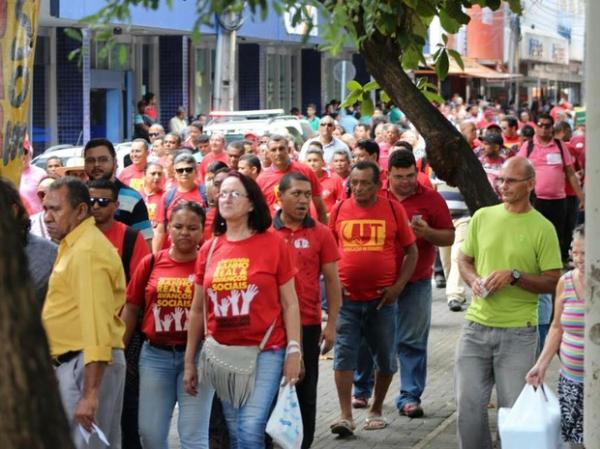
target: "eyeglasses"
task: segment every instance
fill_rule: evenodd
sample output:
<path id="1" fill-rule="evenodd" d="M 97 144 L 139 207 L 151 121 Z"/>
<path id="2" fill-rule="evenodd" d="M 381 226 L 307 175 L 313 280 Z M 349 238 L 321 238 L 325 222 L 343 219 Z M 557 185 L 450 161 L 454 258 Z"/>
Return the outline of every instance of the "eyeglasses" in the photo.
<path id="1" fill-rule="evenodd" d="M 503 184 L 512 185 L 516 183 L 521 182 L 527 181 L 531 179 L 531 177 L 528 177 L 520 179 L 507 177 L 497 177 L 495 181 L 497 185 L 498 184 Z"/>
<path id="2" fill-rule="evenodd" d="M 158 136 L 161 134 L 157 132 L 153 133 L 149 133 L 147 134 L 151 137 Z"/>
<path id="3" fill-rule="evenodd" d="M 218 194 L 218 198 L 223 200 L 231 197 L 231 198 L 235 200 L 240 198 L 243 197 L 248 197 L 248 195 L 238 191 L 222 191 Z"/>
<path id="4" fill-rule="evenodd" d="M 537 125 L 538 127 L 548 129 L 552 127 L 553 126 L 552 123 L 546 122 L 538 122 Z"/>
<path id="5" fill-rule="evenodd" d="M 90 201 L 91 206 L 94 206 L 94 204 L 99 204 L 97 205 L 103 208 L 108 206 L 113 200 L 110 198 L 105 198 L 100 197 L 96 198 L 91 198 Z"/>
<path id="6" fill-rule="evenodd" d="M 181 174 L 185 173 L 190 174 L 194 172 L 195 171 L 195 167 L 185 167 L 181 168 L 176 168 L 175 170 L 177 174 Z"/>
<path id="7" fill-rule="evenodd" d="M 85 164 L 92 165 L 109 163 L 111 161 L 111 157 L 107 156 L 100 156 L 96 158 L 92 157 L 86 157 L 84 160 Z"/>
<path id="8" fill-rule="evenodd" d="M 334 124 L 332 123 L 320 123 L 320 126 L 323 127 L 334 127 Z"/>

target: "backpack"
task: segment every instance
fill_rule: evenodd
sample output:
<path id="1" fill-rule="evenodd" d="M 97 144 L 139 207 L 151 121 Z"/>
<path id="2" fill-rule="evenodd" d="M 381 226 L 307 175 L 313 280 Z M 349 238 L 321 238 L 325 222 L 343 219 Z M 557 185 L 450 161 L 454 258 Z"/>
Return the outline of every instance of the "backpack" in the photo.
<path id="1" fill-rule="evenodd" d="M 139 231 L 131 227 L 127 226 L 125 230 L 124 238 L 122 248 L 122 253 L 121 258 L 126 278 L 126 282 L 128 283 L 130 279 L 130 268 L 131 260 L 137 238 Z"/>
<path id="2" fill-rule="evenodd" d="M 560 140 L 558 139 L 554 139 L 555 144 L 558 146 L 562 162 L 563 168 L 564 171 L 566 167 L 563 151 L 563 148 Z M 529 160 L 529 158 L 533 151 L 534 150 L 534 146 L 533 139 L 529 139 L 531 140 L 528 140 L 527 149 L 527 157 Z"/>

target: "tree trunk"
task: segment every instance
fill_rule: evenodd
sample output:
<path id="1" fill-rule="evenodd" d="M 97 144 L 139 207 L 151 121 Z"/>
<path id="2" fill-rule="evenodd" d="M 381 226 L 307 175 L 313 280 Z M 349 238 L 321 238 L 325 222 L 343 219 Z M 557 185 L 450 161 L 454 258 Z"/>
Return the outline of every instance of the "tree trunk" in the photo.
<path id="1" fill-rule="evenodd" d="M 25 256 L 20 239 L 16 232 L 17 224 L 9 212 L 11 208 L 6 204 L 4 195 L 0 195 L 0 233 L 2 240 L 0 247 L 0 448 L 5 449 L 73 449 L 68 423 L 64 414 L 57 387 L 57 382 L 50 362 L 48 346 L 40 317 L 39 305 L 35 301 L 32 290 Z"/>
<path id="2" fill-rule="evenodd" d="M 374 37 L 363 42 L 359 51 L 366 63 L 368 70 L 394 102 L 406 115 L 425 139 L 428 160 L 437 176 L 451 185 L 458 187 L 472 213 L 480 207 L 492 205 L 498 203 L 498 197 L 494 192 L 480 163 L 469 145 L 459 132 L 422 94 L 403 69 L 399 61 L 400 51 L 389 39 L 376 34 Z"/>

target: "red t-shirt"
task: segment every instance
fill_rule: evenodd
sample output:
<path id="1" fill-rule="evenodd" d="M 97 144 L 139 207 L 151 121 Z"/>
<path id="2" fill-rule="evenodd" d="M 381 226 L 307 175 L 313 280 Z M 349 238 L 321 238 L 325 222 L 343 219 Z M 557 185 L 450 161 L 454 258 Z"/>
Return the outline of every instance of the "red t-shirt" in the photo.
<path id="1" fill-rule="evenodd" d="M 582 169 L 580 163 L 581 159 L 580 150 L 576 145 L 577 141 L 576 140 L 574 144 L 574 137 L 571 141 L 567 142 L 562 142 L 563 146 L 567 148 L 572 158 L 575 172 Z M 565 192 L 567 196 L 576 196 L 576 193 L 565 174 Z"/>
<path id="2" fill-rule="evenodd" d="M 142 233 L 138 232 L 135 242 L 133 250 L 131 255 L 129 272 L 127 274 L 130 280 L 136 268 L 144 257 L 150 253 L 148 246 L 145 241 Z M 115 220 L 109 230 L 103 233 L 116 249 L 117 249 L 119 256 L 122 256 L 125 233 L 127 226 L 124 224 Z"/>
<path id="3" fill-rule="evenodd" d="M 330 212 L 332 207 L 339 201 L 345 198 L 344 191 L 343 182 L 341 178 L 335 174 L 331 174 L 327 171 L 323 171 L 323 175 L 319 179 L 322 191 L 321 195 L 322 197 L 328 213 Z"/>
<path id="4" fill-rule="evenodd" d="M 441 195 L 437 192 L 420 185 L 418 185 L 415 193 L 401 202 L 410 221 L 414 215 L 420 214 L 422 219 L 427 222 L 430 227 L 437 229 L 454 229 L 451 215 L 445 201 Z M 417 238 L 416 242 L 419 252 L 417 264 L 414 272 L 409 282 L 415 282 L 426 279 L 430 279 L 432 275 L 432 270 L 436 255 L 436 246 L 422 238 Z M 403 259 L 404 255 L 400 249 L 400 261 Z M 389 197 L 394 198 L 393 193 L 388 192 Z"/>
<path id="5" fill-rule="evenodd" d="M 145 257 L 137 267 L 127 290 L 127 302 L 143 308 L 142 332 L 151 343 L 163 345 L 185 345 L 187 341 L 188 316 L 194 293 L 194 268 L 197 261 L 180 262 L 174 261 L 169 255 L 167 250 L 161 250 L 154 257 L 154 264 L 150 273 L 152 256 Z"/>
<path id="6" fill-rule="evenodd" d="M 165 209 L 165 203 L 166 199 L 170 194 L 170 192 L 166 192 L 163 197 L 163 201 L 159 202 L 156 211 L 156 223 L 164 223 L 170 220 L 172 211 L 175 205 L 181 201 L 190 201 L 198 203 L 200 206 L 204 207 L 205 205 L 204 201 L 197 187 L 196 187 L 190 191 L 184 192 L 176 191 L 167 209 Z"/>
<path id="7" fill-rule="evenodd" d="M 325 264 L 339 260 L 338 248 L 334 238 L 329 228 L 308 216 L 301 228 L 294 231 L 282 225 L 279 212 L 273 223 L 272 232 L 280 235 L 286 242 L 290 250 L 294 264 L 298 271 L 295 278 L 295 285 L 299 300 L 302 325 L 317 325 L 321 323 L 320 279 L 321 267 Z"/>
<path id="8" fill-rule="evenodd" d="M 203 285 L 208 315 L 208 333 L 221 344 L 252 346 L 259 345 L 270 325 L 276 323 L 265 349 L 286 347 L 286 335 L 279 292 L 279 287 L 289 281 L 296 274 L 287 245 L 280 237 L 269 232 L 255 234 L 241 241 L 232 242 L 227 240 L 226 236 L 219 236 L 211 258 L 209 266 L 205 268 L 207 256 L 212 240 L 202 246 L 196 264 L 196 283 Z"/>
<path id="9" fill-rule="evenodd" d="M 154 192 L 149 194 L 146 194 L 143 188 L 138 191 L 142 196 L 147 208 L 148 212 L 148 216 L 153 228 L 158 224 L 156 217 L 158 207 L 163 201 L 165 191 Z"/>
<path id="10" fill-rule="evenodd" d="M 344 201 L 332 211 L 329 224 L 337 241 L 341 257 L 339 265 L 339 271 L 341 283 L 348 293 L 349 299 L 357 301 L 370 301 L 380 297 L 378 290 L 391 285 L 396 281 L 399 273 L 398 258 L 398 248 L 410 245 L 415 241 L 415 237 L 408 223 L 406 212 L 399 202 L 378 196 L 375 204 L 368 208 L 360 208 L 353 198 Z"/>
<path id="11" fill-rule="evenodd" d="M 281 179 L 284 175 L 290 172 L 297 172 L 303 174 L 311 183 L 313 197 L 321 195 L 321 186 L 316 176 L 309 167 L 293 160 L 285 171 L 278 170 L 273 166 L 264 169 L 257 178 L 257 182 L 262 191 L 268 206 L 273 216 L 280 207 L 277 200 L 278 187 Z"/>
<path id="12" fill-rule="evenodd" d="M 206 211 L 206 215 L 204 228 L 203 233 L 203 242 L 211 239 L 213 235 L 213 224 L 215 220 L 216 214 L 216 207 L 211 207 Z"/>
<path id="13" fill-rule="evenodd" d="M 200 183 L 204 183 L 205 176 L 209 165 L 213 162 L 218 161 L 224 162 L 225 164 L 229 165 L 229 160 L 227 155 L 225 151 L 217 154 L 211 151 L 204 156 L 204 157 L 199 165 L 198 170 L 197 178 Z"/>
<path id="14" fill-rule="evenodd" d="M 145 175 L 143 170 L 138 169 L 133 163 L 123 169 L 119 174 L 118 179 L 125 184 L 135 190 L 142 190 L 144 185 L 144 179 Z"/>

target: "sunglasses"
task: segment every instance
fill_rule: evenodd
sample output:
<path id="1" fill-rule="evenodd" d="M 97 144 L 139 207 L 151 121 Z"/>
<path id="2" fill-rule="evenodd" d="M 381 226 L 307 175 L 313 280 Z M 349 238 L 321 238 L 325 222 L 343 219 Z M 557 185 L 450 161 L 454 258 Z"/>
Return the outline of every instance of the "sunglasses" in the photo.
<path id="1" fill-rule="evenodd" d="M 159 136 L 160 134 L 156 132 L 157 133 L 149 133 L 148 135 L 151 137 L 155 136 Z"/>
<path id="2" fill-rule="evenodd" d="M 181 174 L 185 173 L 190 174 L 194 172 L 196 168 L 192 167 L 184 167 L 182 168 L 176 168 L 175 170 L 177 174 Z"/>
<path id="3" fill-rule="evenodd" d="M 335 125 L 332 123 L 320 123 L 320 126 L 323 127 L 332 127 Z"/>
<path id="4" fill-rule="evenodd" d="M 92 207 L 95 204 L 103 208 L 108 206 L 113 200 L 110 198 L 105 198 L 100 197 L 96 198 L 91 198 L 90 201 Z"/>
<path id="5" fill-rule="evenodd" d="M 552 127 L 552 124 L 547 122 L 546 123 L 542 122 L 538 122 L 537 125 L 538 127 L 548 129 Z"/>

